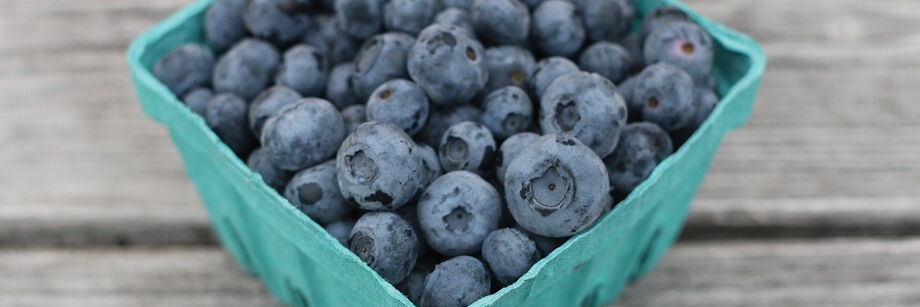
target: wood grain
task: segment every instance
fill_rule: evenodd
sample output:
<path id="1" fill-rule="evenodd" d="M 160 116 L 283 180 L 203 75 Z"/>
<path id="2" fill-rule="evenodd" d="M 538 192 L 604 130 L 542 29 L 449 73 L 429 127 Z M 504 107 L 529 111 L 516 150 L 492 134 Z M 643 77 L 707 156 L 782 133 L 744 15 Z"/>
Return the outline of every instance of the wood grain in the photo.
<path id="1" fill-rule="evenodd" d="M 917 235 L 920 216 L 920 143 L 916 143 L 920 127 L 920 87 L 915 86 L 920 74 L 920 10 L 914 0 L 893 0 L 882 4 L 857 0 L 775 1 L 735 0 L 688 0 L 688 4 L 711 18 L 750 34 L 762 43 L 770 60 L 752 116 L 744 127 L 727 135 L 700 190 L 687 225 L 687 238 L 807 235 Z M 146 118 L 138 107 L 122 52 L 131 39 L 189 1 L 185 0 L 135 1 L 102 1 L 0 0 L 0 117 L 0 199 L 0 246 L 42 246 L 92 244 L 211 244 L 214 239 L 202 233 L 209 222 L 163 127 Z"/>
<path id="2" fill-rule="evenodd" d="M 920 233 L 920 190 L 915 188 L 920 179 L 920 105 L 914 102 L 920 90 L 915 84 L 920 75 L 920 17 L 916 1 L 888 1 L 881 5 L 859 1 L 818 0 L 814 1 L 691 0 L 686 2 L 703 14 L 752 35 L 762 44 L 770 60 L 751 117 L 744 127 L 727 135 L 700 190 L 687 224 L 686 237 L 736 236 L 857 235 L 903 235 Z"/>
<path id="3" fill-rule="evenodd" d="M 920 302 L 920 292 L 916 291 L 920 280 L 920 239 L 903 240 L 846 239 L 840 240 L 746 242 L 713 242 L 676 245 L 650 274 L 627 289 L 613 306 L 688 306 L 804 306 L 836 306 L 917 306 Z"/>
<path id="4" fill-rule="evenodd" d="M 688 306 L 840 306 L 917 306 L 920 302 L 916 286 L 920 281 L 920 240 L 862 240 L 835 240 L 679 243 L 664 258 L 661 264 L 647 276 L 627 289 L 618 301 L 610 306 Z M 168 249 L 62 249 L 14 250 L 0 251 L 0 305 L 7 306 L 279 306 L 254 277 L 244 274 L 223 251 L 215 248 L 172 248 Z"/>
<path id="5" fill-rule="evenodd" d="M 194 249 L 141 249 L 123 250 L 113 249 L 93 250 L 17 250 L 0 252 L 0 294 L 0 305 L 5 306 L 219 306 L 282 306 L 265 289 L 258 280 L 245 274 L 223 251 L 213 248 Z"/>
<path id="6" fill-rule="evenodd" d="M 0 142 L 5 145 L 0 157 L 0 247 L 99 244 L 192 244 L 213 243 L 206 216 L 192 184 L 185 176 L 182 163 L 164 128 L 147 118 L 138 105 L 123 54 L 130 40 L 187 2 L 183 0 L 159 1 L 6 1 L 0 1 L 0 107 Z"/>

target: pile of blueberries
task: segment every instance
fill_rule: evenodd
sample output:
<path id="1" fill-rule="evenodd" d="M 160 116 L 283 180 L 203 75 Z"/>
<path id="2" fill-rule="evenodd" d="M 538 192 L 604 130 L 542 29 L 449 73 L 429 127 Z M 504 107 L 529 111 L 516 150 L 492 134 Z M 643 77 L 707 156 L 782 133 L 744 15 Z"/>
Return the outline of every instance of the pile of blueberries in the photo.
<path id="1" fill-rule="evenodd" d="M 628 31 L 636 10 L 631 0 L 215 0 L 204 15 L 204 34 L 210 45 L 183 44 L 158 59 L 152 73 L 206 122 L 215 133 L 272 187 L 331 234 L 412 301 L 423 306 L 463 306 L 514 282 L 567 238 L 586 229 L 640 183 L 702 123 L 717 103 L 712 67 L 714 48 L 710 36 L 677 7 L 663 6 L 649 12 L 636 31 Z"/>

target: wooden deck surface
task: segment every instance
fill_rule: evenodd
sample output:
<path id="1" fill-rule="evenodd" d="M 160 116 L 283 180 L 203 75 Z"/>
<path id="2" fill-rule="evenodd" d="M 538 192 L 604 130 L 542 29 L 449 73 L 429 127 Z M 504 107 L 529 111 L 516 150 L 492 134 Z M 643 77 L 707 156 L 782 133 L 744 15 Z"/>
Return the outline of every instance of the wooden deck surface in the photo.
<path id="1" fill-rule="evenodd" d="M 687 0 L 688 4 L 713 19 L 752 35 L 764 46 L 770 61 L 749 123 L 726 136 L 691 210 L 683 238 L 654 272 L 626 291 L 618 306 L 866 306 L 919 306 L 920 254 L 920 107 L 920 3 L 910 0 L 876 2 L 852 0 L 778 1 L 733 0 Z M 215 244 L 205 213 L 164 128 L 146 117 L 137 105 L 123 53 L 131 39 L 189 1 L 0 0 L 0 187 L 0 276 L 14 276 L 0 280 L 0 305 L 46 306 L 51 305 L 146 305 L 243 306 L 276 304 L 255 280 L 242 274 Z"/>

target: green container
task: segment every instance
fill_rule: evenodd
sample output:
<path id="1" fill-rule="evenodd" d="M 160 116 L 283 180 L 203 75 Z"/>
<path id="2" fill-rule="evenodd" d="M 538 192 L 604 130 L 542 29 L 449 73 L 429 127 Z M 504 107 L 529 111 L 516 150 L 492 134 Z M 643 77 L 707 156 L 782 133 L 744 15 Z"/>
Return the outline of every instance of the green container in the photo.
<path id="1" fill-rule="evenodd" d="M 212 0 L 200 0 L 183 9 L 140 36 L 130 46 L 127 57 L 141 105 L 148 115 L 166 126 L 185 163 L 187 173 L 197 186 L 221 243 L 245 270 L 259 277 L 276 296 L 289 304 L 303 306 L 411 306 L 410 301 L 333 238 L 319 225 L 262 182 L 208 127 L 202 118 L 189 110 L 149 72 L 157 59 L 176 45 L 188 42 L 205 43 L 201 16 Z M 651 269 L 679 234 L 690 203 L 724 134 L 743 123 L 749 115 L 766 62 L 765 55 L 756 42 L 749 37 L 704 18 L 677 1 L 638 1 L 638 9 L 644 13 L 666 2 L 683 8 L 711 34 L 716 44 L 715 70 L 722 99 L 708 119 L 682 147 L 660 164 L 646 181 L 640 185 L 623 201 L 586 231 L 573 237 L 535 265 L 517 282 L 475 302 L 475 306 L 592 306 L 613 300 L 629 281 L 639 277 Z"/>

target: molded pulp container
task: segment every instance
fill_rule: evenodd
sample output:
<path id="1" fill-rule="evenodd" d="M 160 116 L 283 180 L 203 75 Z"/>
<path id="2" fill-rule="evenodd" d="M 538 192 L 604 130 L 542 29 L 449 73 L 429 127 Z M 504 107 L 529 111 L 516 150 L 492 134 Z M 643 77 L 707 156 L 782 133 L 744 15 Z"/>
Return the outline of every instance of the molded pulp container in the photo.
<path id="1" fill-rule="evenodd" d="M 266 185 L 208 128 L 203 119 L 189 110 L 149 72 L 157 59 L 176 45 L 188 42 L 206 43 L 202 33 L 202 15 L 212 0 L 200 0 L 186 7 L 140 36 L 131 44 L 127 55 L 139 100 L 148 115 L 166 126 L 184 161 L 187 173 L 197 186 L 221 243 L 245 270 L 259 277 L 275 296 L 292 305 L 311 306 L 411 306 L 410 301 L 328 234 L 323 228 Z M 749 37 L 703 18 L 678 1 L 638 1 L 638 10 L 643 13 L 665 3 L 678 5 L 711 34 L 716 45 L 715 68 L 721 100 L 708 119 L 681 148 L 660 164 L 646 181 L 588 230 L 573 237 L 536 264 L 517 282 L 477 301 L 474 306 L 594 306 L 613 300 L 629 281 L 649 271 L 677 237 L 695 192 L 723 135 L 744 122 L 749 115 L 766 61 L 761 48 Z"/>

